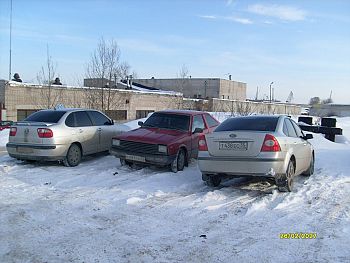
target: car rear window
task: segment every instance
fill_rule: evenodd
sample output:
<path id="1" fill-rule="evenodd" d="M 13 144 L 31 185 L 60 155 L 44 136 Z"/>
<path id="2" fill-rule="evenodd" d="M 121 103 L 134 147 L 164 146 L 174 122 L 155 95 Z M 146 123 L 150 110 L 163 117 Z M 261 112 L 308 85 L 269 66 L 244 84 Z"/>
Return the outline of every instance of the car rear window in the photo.
<path id="1" fill-rule="evenodd" d="M 227 131 L 235 131 L 239 130 L 254 131 L 275 131 L 277 125 L 278 119 L 278 117 L 235 117 L 226 120 L 217 127 L 214 132 Z"/>
<path id="2" fill-rule="evenodd" d="M 67 111 L 39 111 L 32 114 L 25 119 L 23 120 L 25 121 L 40 122 L 53 123 L 57 123 L 66 112 Z"/>
<path id="3" fill-rule="evenodd" d="M 181 115 L 162 113 L 153 113 L 145 122 L 143 126 L 148 127 L 153 127 L 167 129 L 171 129 L 188 131 L 189 129 L 190 120 L 190 116 L 186 115 Z"/>

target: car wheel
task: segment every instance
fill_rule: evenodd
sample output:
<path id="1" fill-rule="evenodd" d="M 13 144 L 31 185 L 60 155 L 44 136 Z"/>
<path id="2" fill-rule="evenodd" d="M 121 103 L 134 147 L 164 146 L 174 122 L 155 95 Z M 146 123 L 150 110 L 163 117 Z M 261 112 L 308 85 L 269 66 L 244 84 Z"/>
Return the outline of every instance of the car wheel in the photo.
<path id="1" fill-rule="evenodd" d="M 186 159 L 186 155 L 184 150 L 182 149 L 181 148 L 178 152 L 176 157 L 174 161 L 172 162 L 171 167 L 172 172 L 177 173 L 175 172 L 181 171 L 183 170 L 185 165 Z"/>
<path id="2" fill-rule="evenodd" d="M 208 176 L 207 180 L 206 181 L 207 185 L 211 187 L 215 187 L 219 186 L 221 182 L 221 178 L 217 175 L 211 175 L 213 176 Z"/>
<path id="3" fill-rule="evenodd" d="M 286 173 L 282 175 L 278 178 L 276 179 L 276 183 L 280 192 L 291 192 L 293 187 L 293 181 L 295 173 L 295 167 L 294 163 L 290 160 L 288 164 Z"/>
<path id="4" fill-rule="evenodd" d="M 314 172 L 314 156 L 312 155 L 310 163 L 308 170 L 303 173 L 302 175 L 307 176 L 311 176 Z"/>
<path id="5" fill-rule="evenodd" d="M 68 150 L 66 158 L 63 160 L 63 164 L 68 167 L 72 167 L 77 166 L 80 162 L 82 158 L 82 153 L 80 147 L 76 144 L 72 144 Z"/>

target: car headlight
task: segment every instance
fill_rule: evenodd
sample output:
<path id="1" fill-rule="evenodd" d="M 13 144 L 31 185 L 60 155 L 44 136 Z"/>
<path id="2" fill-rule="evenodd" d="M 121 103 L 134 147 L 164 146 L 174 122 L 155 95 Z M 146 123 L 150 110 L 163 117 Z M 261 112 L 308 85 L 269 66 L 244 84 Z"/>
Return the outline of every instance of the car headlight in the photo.
<path id="1" fill-rule="evenodd" d="M 120 140 L 118 139 L 112 139 L 112 145 L 115 146 L 120 146 Z"/>
<path id="2" fill-rule="evenodd" d="M 167 146 L 165 145 L 158 145 L 158 151 L 162 153 L 167 153 Z"/>

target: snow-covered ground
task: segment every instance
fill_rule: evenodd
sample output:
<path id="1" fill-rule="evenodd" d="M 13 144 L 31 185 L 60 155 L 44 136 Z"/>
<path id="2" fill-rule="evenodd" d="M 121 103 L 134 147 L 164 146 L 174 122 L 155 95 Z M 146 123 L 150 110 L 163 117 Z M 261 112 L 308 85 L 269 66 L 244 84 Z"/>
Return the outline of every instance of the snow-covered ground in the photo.
<path id="1" fill-rule="evenodd" d="M 350 145 L 329 142 L 320 135 L 314 135 L 312 142 L 316 150 L 316 173 L 309 178 L 301 177 L 296 178 L 295 190 L 291 193 L 279 193 L 274 186 L 268 183 L 254 180 L 238 179 L 227 181 L 221 187 L 213 189 L 204 185 L 195 161 L 182 172 L 172 173 L 165 169 L 147 168 L 136 170 L 121 166 L 117 158 L 102 155 L 89 157 L 77 167 L 69 168 L 50 163 L 30 164 L 12 159 L 6 155 L 0 158 L 0 262 L 349 262 L 350 222 Z M 309 232 L 317 233 L 317 239 L 280 239 L 280 233 L 290 233 Z M 338 118 L 338 125 L 346 130 L 343 134 L 350 134 L 350 118 Z M 124 124 L 130 128 L 138 123 Z M 1 131 L 0 140 L 5 137 Z"/>

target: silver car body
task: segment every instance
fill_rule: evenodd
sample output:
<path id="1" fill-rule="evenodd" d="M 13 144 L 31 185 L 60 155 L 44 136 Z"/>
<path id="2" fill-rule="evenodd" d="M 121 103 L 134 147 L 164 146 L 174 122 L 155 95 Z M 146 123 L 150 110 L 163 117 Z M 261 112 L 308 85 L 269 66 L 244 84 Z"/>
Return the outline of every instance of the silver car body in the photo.
<path id="1" fill-rule="evenodd" d="M 113 121 L 99 111 L 84 109 L 63 109 L 59 110 L 45 110 L 50 111 L 62 112 L 63 114 L 57 123 L 44 122 L 20 121 L 11 126 L 17 129 L 15 136 L 9 136 L 9 143 L 6 145 L 8 153 L 11 157 L 24 160 L 62 160 L 66 157 L 69 147 L 74 143 L 78 144 L 82 151 L 82 155 L 86 155 L 109 150 L 112 141 L 112 137 L 119 134 Z M 77 113 L 78 112 L 96 112 L 103 115 L 111 123 L 104 125 L 94 125 L 82 127 L 70 127 L 66 125 L 66 119 L 73 113 Z M 53 132 L 53 136 L 50 138 L 40 138 L 38 135 L 38 128 L 48 128 Z"/>
<path id="2" fill-rule="evenodd" d="M 237 130 L 233 131 L 214 132 L 210 134 L 205 135 L 208 151 L 200 151 L 198 158 L 199 167 L 203 174 L 222 174 L 238 176 L 252 176 L 275 177 L 277 175 L 286 173 L 288 164 L 291 159 L 295 157 L 295 175 L 301 174 L 309 168 L 313 152 L 313 146 L 306 140 L 299 137 L 291 137 L 285 134 L 284 127 L 286 121 L 294 122 L 288 116 L 277 116 L 278 119 L 275 131 L 241 131 Z M 272 152 L 262 152 L 261 150 L 266 134 L 270 134 L 276 138 L 280 146 L 280 151 Z M 220 143 L 228 143 L 247 143 L 247 150 L 234 150 L 220 149 Z M 299 133 L 303 134 L 299 127 Z M 295 121 L 293 125 L 297 126 Z M 258 115 L 253 117 L 259 118 Z"/>

